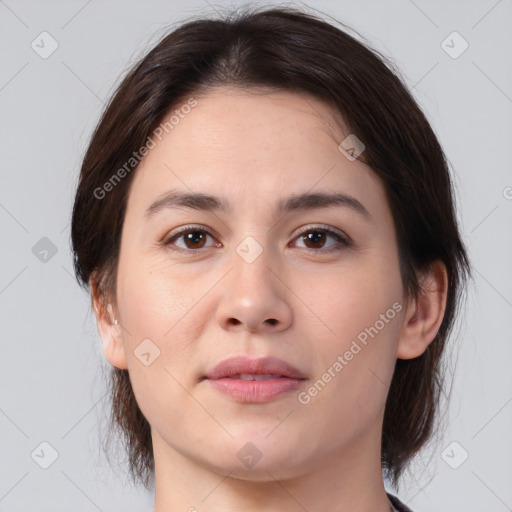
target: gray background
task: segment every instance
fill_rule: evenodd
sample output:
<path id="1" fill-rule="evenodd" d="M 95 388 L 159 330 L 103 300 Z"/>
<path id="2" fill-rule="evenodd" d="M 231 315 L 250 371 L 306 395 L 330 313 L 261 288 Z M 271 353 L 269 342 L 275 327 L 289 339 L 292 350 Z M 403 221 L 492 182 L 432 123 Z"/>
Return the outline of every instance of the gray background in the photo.
<path id="1" fill-rule="evenodd" d="M 99 426 L 108 406 L 102 372 L 106 366 L 88 297 L 74 281 L 69 243 L 71 209 L 79 168 L 91 131 L 121 74 L 156 41 L 165 28 L 190 15 L 238 4 L 160 1 L 0 1 L 0 39 L 2 62 L 0 73 L 0 173 L 1 266 L 0 273 L 1 356 L 0 361 L 0 511 L 151 511 L 153 495 L 132 487 L 120 468 L 117 476 L 99 450 L 105 429 Z M 476 272 L 468 297 L 467 311 L 459 323 L 459 339 L 450 345 L 454 375 L 446 435 L 422 454 L 403 481 L 399 497 L 416 511 L 512 511 L 512 415 L 511 328 L 512 280 L 509 271 L 512 253 L 511 217 L 512 209 L 512 78 L 511 74 L 512 0 L 453 1 L 399 0 L 389 2 L 311 1 L 307 4 L 352 26 L 395 62 L 436 131 L 454 170 L 462 232 Z M 47 31 L 59 46 L 47 59 L 30 47 L 33 41 L 49 50 L 51 41 L 40 33 Z M 51 449 L 41 443 L 48 442 L 59 455 L 46 470 L 40 466 L 51 462 Z M 455 30 L 470 46 L 459 56 L 463 41 L 452 36 L 442 43 Z"/>

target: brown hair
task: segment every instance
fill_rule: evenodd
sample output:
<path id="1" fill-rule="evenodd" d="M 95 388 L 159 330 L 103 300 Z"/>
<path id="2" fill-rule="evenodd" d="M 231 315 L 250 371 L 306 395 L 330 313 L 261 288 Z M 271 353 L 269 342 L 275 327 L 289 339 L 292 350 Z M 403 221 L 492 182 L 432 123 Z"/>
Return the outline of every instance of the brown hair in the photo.
<path id="1" fill-rule="evenodd" d="M 429 123 L 395 70 L 380 53 L 317 16 L 292 7 L 256 8 L 245 6 L 240 12 L 232 11 L 224 18 L 206 18 L 189 20 L 165 36 L 126 76 L 109 102 L 95 131 L 83 161 L 72 216 L 72 243 L 76 276 L 82 286 L 87 289 L 90 277 L 108 302 L 115 304 L 116 274 L 121 232 L 130 185 L 134 172 L 123 173 L 123 178 L 99 199 L 97 192 L 131 157 L 147 140 L 169 112 L 189 96 L 219 85 L 234 85 L 248 90 L 256 88 L 309 94 L 325 102 L 341 115 L 348 128 L 365 144 L 364 159 L 384 185 L 396 227 L 402 280 L 406 295 L 416 297 L 422 291 L 417 276 L 437 259 L 447 267 L 449 286 L 445 315 L 435 339 L 420 357 L 397 361 L 385 408 L 382 437 L 382 469 L 395 486 L 408 462 L 432 436 L 444 375 L 441 357 L 458 309 L 465 278 L 471 275 L 468 257 L 458 231 L 451 178 L 443 151 Z M 127 371 L 113 367 L 111 371 L 112 411 L 111 426 L 120 428 L 126 443 L 132 477 L 147 486 L 154 469 L 150 426 L 137 405 Z"/>

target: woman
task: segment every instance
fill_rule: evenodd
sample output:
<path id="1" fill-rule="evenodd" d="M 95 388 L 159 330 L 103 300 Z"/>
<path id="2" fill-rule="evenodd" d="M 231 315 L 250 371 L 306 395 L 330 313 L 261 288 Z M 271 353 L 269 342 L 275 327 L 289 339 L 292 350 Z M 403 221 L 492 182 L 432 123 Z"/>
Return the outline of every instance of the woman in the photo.
<path id="1" fill-rule="evenodd" d="M 155 512 L 174 510 L 357 510 L 363 512 L 411 510 L 384 487 L 384 476 L 396 486 L 408 462 L 433 435 L 442 383 L 441 358 L 470 268 L 457 225 L 451 181 L 444 154 L 428 122 L 398 76 L 376 52 L 333 25 L 296 8 L 247 9 L 222 19 L 200 19 L 187 22 L 163 38 L 126 76 L 104 112 L 84 158 L 73 211 L 72 238 L 77 278 L 90 292 L 106 359 L 112 366 L 112 420 L 126 438 L 132 476 L 146 485 L 155 477 Z"/>

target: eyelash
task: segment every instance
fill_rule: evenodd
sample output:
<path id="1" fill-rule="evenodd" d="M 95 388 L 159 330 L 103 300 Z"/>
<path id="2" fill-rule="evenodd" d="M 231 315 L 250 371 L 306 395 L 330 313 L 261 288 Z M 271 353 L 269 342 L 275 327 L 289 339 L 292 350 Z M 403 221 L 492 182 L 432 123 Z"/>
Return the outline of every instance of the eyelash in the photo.
<path id="1" fill-rule="evenodd" d="M 348 236 L 344 236 L 331 228 L 323 225 L 315 225 L 313 226 L 307 226 L 293 239 L 295 240 L 302 235 L 313 232 L 323 232 L 336 238 L 339 243 L 326 250 L 318 249 L 301 248 L 309 254 L 319 255 L 319 253 L 324 254 L 328 254 L 340 251 L 346 247 L 350 246 L 352 243 Z M 196 232 L 203 232 L 215 239 L 215 235 L 203 226 L 188 225 L 168 237 L 161 242 L 161 244 L 170 250 L 191 254 L 196 254 L 205 248 L 193 249 L 184 249 L 180 247 L 174 246 L 173 241 L 178 239 L 185 234 Z"/>

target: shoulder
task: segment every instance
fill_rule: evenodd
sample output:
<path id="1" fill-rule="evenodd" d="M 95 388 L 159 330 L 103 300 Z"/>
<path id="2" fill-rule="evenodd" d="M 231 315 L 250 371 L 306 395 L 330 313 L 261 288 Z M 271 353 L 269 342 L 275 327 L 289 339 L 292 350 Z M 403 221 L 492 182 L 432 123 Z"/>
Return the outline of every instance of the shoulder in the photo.
<path id="1" fill-rule="evenodd" d="M 404 504 L 395 496 L 389 493 L 387 493 L 388 498 L 391 503 L 395 509 L 399 512 L 413 512 L 411 509 Z"/>

